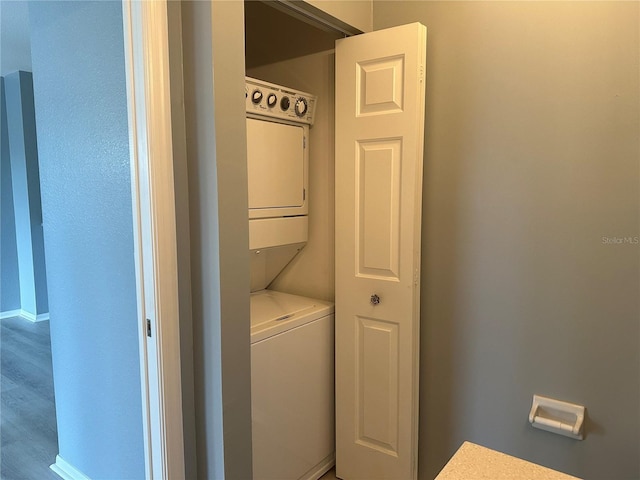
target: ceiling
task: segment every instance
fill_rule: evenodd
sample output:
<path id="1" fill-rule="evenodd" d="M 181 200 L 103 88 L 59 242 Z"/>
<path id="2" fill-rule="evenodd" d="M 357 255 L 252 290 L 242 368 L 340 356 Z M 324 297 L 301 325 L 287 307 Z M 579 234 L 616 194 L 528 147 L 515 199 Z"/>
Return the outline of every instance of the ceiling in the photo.
<path id="1" fill-rule="evenodd" d="M 28 0 L 0 0 L 0 75 L 4 76 L 9 73 L 18 70 L 31 71 L 31 57 L 29 28 L 28 5 Z"/>

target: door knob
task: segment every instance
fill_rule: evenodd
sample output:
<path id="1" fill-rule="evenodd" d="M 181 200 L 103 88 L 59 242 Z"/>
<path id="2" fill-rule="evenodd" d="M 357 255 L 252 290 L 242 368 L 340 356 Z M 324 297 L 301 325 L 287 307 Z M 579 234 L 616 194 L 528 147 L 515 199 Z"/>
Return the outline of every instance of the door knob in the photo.
<path id="1" fill-rule="evenodd" d="M 380 298 L 377 294 L 373 294 L 370 298 L 370 303 L 375 306 L 376 304 L 377 306 L 380 302 Z"/>

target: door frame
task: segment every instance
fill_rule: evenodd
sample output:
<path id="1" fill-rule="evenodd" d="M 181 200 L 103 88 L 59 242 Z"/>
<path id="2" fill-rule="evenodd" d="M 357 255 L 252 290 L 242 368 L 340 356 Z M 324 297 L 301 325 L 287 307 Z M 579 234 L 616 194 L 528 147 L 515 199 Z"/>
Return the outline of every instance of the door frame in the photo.
<path id="1" fill-rule="evenodd" d="M 178 271 L 175 191 L 173 163 L 168 20 L 167 15 L 168 0 L 143 1 L 123 0 L 123 27 L 129 128 L 133 225 L 134 235 L 143 426 L 146 479 L 185 479 L 184 436 L 180 350 Z M 336 19 L 327 15 L 327 18 L 311 18 L 313 22 L 346 33 Z M 225 453 L 225 471 L 236 465 Z M 226 413 L 232 424 L 237 423 L 234 411 Z M 250 440 L 243 431 L 241 445 L 246 445 Z M 151 328 L 151 337 L 147 337 L 147 319 Z M 245 460 L 241 454 L 238 459 Z M 282 4 L 290 3 L 278 0 Z"/>
<path id="2" fill-rule="evenodd" d="M 143 426 L 146 479 L 181 479 L 185 477 L 180 347 L 177 243 L 172 138 L 167 0 L 158 0 L 153 2 L 124 0 L 122 4 L 129 129 L 133 225 L 134 235 Z"/>

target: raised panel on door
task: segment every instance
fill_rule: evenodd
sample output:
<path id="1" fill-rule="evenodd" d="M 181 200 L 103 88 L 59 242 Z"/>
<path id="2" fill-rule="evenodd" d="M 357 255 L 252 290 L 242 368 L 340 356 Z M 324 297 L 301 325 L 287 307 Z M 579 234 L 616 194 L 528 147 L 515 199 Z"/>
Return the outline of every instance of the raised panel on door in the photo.
<path id="1" fill-rule="evenodd" d="M 419 322 L 419 287 L 424 99 L 424 73 L 427 29 L 419 23 L 343 39 L 336 42 L 336 445 L 337 477 L 345 479 L 415 479 L 417 473 Z"/>
<path id="2" fill-rule="evenodd" d="M 356 275 L 374 278 L 397 279 L 399 274 L 400 253 L 399 246 L 399 225 L 401 178 L 400 173 L 402 142 L 400 138 L 358 141 L 355 163 L 357 184 L 356 189 L 356 260 L 357 264 Z"/>
<path id="3" fill-rule="evenodd" d="M 356 441 L 361 445 L 392 455 L 397 455 L 398 445 L 398 361 L 398 323 L 356 316 L 357 327 L 356 344 L 357 379 L 356 404 Z"/>

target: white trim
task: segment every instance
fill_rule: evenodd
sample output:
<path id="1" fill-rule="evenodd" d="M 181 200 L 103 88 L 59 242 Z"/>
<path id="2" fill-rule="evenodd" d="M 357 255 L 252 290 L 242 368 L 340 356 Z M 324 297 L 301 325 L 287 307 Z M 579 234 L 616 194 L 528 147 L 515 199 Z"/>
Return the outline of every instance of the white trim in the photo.
<path id="1" fill-rule="evenodd" d="M 136 118 L 134 75 L 133 56 L 134 42 L 132 28 L 131 5 L 123 1 L 123 18 L 127 98 L 128 106 L 130 160 L 132 201 L 133 229 L 135 246 L 134 250 L 138 328 L 140 364 L 143 426 L 144 449 L 146 478 L 153 478 L 151 462 L 152 441 L 150 431 L 150 424 L 148 375 L 147 371 L 149 367 L 147 357 L 146 340 L 144 340 L 144 287 L 141 278 L 142 274 L 141 245 L 140 207 L 139 196 L 138 159 L 136 145 L 136 140 L 138 136 Z"/>
<path id="2" fill-rule="evenodd" d="M 129 124 L 136 270 L 144 432 L 146 477 L 150 479 L 182 479 L 185 475 L 183 434 L 178 295 L 177 245 L 176 238 L 169 71 L 169 50 L 166 0 L 151 2 L 123 1 L 123 7 Z M 152 337 L 147 337 L 147 320 L 151 323 Z"/>
<path id="3" fill-rule="evenodd" d="M 56 455 L 56 461 L 54 464 L 50 465 L 50 469 L 54 472 L 64 480 L 91 480 L 89 477 L 63 459 L 60 455 Z"/>
<path id="4" fill-rule="evenodd" d="M 314 480 L 319 479 L 328 471 L 335 466 L 335 452 L 328 456 L 313 468 L 311 471 L 307 473 L 304 480 Z"/>
<path id="5" fill-rule="evenodd" d="M 0 320 L 7 318 L 15 317 L 19 316 L 26 320 L 34 323 L 49 320 L 49 313 L 35 315 L 25 310 L 21 309 L 17 309 L 9 311 L 0 312 Z"/>
<path id="6" fill-rule="evenodd" d="M 20 310 L 20 316 L 24 319 L 34 323 L 37 321 L 37 316 L 34 314 L 25 310 Z"/>
<path id="7" fill-rule="evenodd" d="M 0 320 L 7 318 L 15 317 L 18 316 L 22 316 L 22 313 L 21 315 L 22 310 L 20 309 L 15 309 L 17 310 L 12 310 L 8 311 L 0 312 Z"/>

